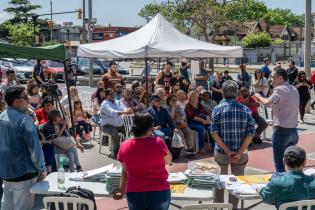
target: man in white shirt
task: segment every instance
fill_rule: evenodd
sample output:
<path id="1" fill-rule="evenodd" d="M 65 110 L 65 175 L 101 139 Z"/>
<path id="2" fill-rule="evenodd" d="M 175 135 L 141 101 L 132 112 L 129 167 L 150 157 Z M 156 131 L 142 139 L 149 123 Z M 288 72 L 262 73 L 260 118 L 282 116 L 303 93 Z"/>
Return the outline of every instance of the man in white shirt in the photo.
<path id="1" fill-rule="evenodd" d="M 107 134 L 111 135 L 112 139 L 112 148 L 109 149 L 114 152 L 111 155 L 112 158 L 116 158 L 119 149 L 120 143 L 119 133 L 124 133 L 123 120 L 121 116 L 122 115 L 132 114 L 132 109 L 129 108 L 125 110 L 122 110 L 119 106 L 119 105 L 115 100 L 115 93 L 113 89 L 109 88 L 105 91 L 105 93 L 106 99 L 103 101 L 100 107 L 100 112 L 101 118 L 100 122 L 103 132 L 107 133 Z"/>

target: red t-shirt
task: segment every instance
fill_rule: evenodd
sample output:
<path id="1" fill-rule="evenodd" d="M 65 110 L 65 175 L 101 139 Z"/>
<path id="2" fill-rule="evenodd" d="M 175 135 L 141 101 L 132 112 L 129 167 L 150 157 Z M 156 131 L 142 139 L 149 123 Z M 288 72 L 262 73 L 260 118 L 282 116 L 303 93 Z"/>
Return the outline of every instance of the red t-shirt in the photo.
<path id="1" fill-rule="evenodd" d="M 250 105 L 246 105 L 252 112 L 254 114 L 258 114 L 258 108 L 255 106 Z M 245 101 L 244 97 L 240 96 L 239 95 L 236 99 L 236 101 L 240 102 L 238 103 L 243 103 Z M 255 99 L 256 98 L 251 96 L 249 102 L 252 103 L 257 102 L 257 100 Z"/>
<path id="2" fill-rule="evenodd" d="M 45 123 L 48 122 L 48 114 L 43 110 L 45 109 L 41 108 L 37 110 L 36 111 L 36 116 L 38 120 L 40 126 L 41 125 Z"/>
<path id="3" fill-rule="evenodd" d="M 126 166 L 127 174 L 127 179 L 126 192 L 136 192 L 159 191 L 166 190 L 170 189 L 167 181 L 168 177 L 168 173 L 166 169 L 165 164 L 164 156 L 166 156 L 168 151 L 167 147 L 163 140 L 159 137 L 148 137 L 146 138 L 132 138 L 123 142 L 120 147 L 117 160 L 118 160 Z"/>

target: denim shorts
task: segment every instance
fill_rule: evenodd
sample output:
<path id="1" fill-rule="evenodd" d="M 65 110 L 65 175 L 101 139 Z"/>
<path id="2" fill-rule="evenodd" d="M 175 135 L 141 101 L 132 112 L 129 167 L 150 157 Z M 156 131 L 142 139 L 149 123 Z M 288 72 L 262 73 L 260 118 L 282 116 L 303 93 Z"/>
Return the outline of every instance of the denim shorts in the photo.
<path id="1" fill-rule="evenodd" d="M 162 190 L 164 191 L 160 191 L 140 192 L 128 192 L 127 194 L 127 198 L 129 210 L 168 210 L 169 208 L 170 203 L 171 199 L 171 195 L 170 190 Z"/>

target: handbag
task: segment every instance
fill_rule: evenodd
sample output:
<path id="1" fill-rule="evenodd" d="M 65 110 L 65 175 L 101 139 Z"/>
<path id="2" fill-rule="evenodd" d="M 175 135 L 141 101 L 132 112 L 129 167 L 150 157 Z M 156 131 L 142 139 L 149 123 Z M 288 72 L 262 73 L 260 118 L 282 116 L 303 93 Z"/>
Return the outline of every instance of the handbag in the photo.
<path id="1" fill-rule="evenodd" d="M 62 149 L 67 150 L 71 148 L 76 146 L 76 142 L 74 141 L 73 137 L 69 136 L 71 137 L 62 136 L 60 137 L 58 137 L 52 140 L 55 145 Z"/>

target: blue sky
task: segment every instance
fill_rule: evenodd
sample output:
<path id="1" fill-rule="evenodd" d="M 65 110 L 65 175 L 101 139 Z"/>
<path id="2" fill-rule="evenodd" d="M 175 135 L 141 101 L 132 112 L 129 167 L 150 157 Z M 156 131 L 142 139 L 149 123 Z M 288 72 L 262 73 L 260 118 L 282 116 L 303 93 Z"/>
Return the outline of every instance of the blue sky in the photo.
<path id="1" fill-rule="evenodd" d="M 97 18 L 97 23 L 102 25 L 106 25 L 110 24 L 113 26 L 139 26 L 145 24 L 146 20 L 138 16 L 138 13 L 142 7 L 146 4 L 155 1 L 153 0 L 93 0 L 93 17 Z M 300 14 L 304 12 L 305 8 L 304 4 L 305 0 L 263 0 L 269 8 L 275 8 L 277 7 L 290 9 L 294 12 Z M 73 10 L 78 8 L 82 8 L 82 0 L 52 0 L 53 4 L 53 12 L 60 12 Z M 53 16 L 54 21 L 61 23 L 65 21 L 71 21 L 77 24 L 81 24 L 82 20 L 78 20 L 76 14 L 69 14 L 65 15 Z M 37 11 L 35 11 L 39 14 L 48 13 L 50 12 L 50 0 L 31 0 L 32 3 L 40 4 L 43 7 Z M 0 0 L 0 22 L 10 17 L 9 15 L 3 12 L 4 8 L 8 7 L 9 0 Z M 313 0 L 312 11 L 314 12 L 315 7 L 315 3 Z M 163 0 L 154 0 L 157 2 L 161 2 Z"/>

